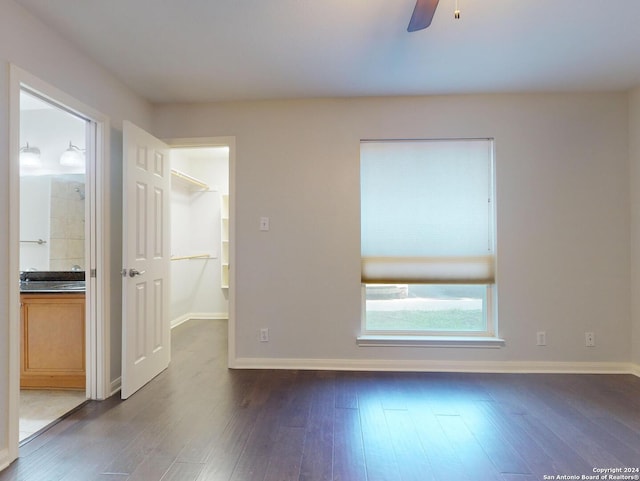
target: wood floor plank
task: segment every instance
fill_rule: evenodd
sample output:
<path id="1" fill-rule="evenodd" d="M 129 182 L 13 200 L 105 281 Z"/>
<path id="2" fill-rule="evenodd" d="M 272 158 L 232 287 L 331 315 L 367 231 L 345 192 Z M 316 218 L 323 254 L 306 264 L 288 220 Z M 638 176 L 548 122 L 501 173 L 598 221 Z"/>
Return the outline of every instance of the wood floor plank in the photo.
<path id="1" fill-rule="evenodd" d="M 203 464 L 198 463 L 174 462 L 169 469 L 161 479 L 163 481 L 195 481 L 199 475 L 203 468 Z"/>
<path id="2" fill-rule="evenodd" d="M 605 444 L 609 449 L 613 448 L 616 452 L 616 457 L 624 461 L 629 465 L 629 460 L 640 459 L 640 416 L 636 415 L 640 411 L 640 407 L 636 410 L 620 409 L 617 400 L 625 396 L 624 389 L 619 388 L 615 391 L 609 388 L 593 388 L 598 385 L 599 375 L 586 376 L 579 376 L 565 377 L 561 383 L 556 382 L 553 386 L 553 395 L 561 398 L 573 409 L 581 416 L 589 421 L 588 425 L 582 424 L 582 419 L 574 419 L 573 422 L 580 422 L 584 431 L 589 430 L 592 436 L 599 430 L 603 433 L 600 442 Z M 633 376 L 618 376 L 619 385 L 635 384 L 637 378 Z"/>
<path id="3" fill-rule="evenodd" d="M 529 375 L 525 377 L 519 376 L 511 376 L 509 386 L 500 386 L 498 392 L 493 395 L 502 399 L 507 399 L 514 404 L 519 404 L 524 415 L 517 419 L 521 425 L 553 459 L 559 467 L 558 473 L 568 475 L 577 473 L 588 474 L 594 466 L 609 465 L 615 466 L 620 462 L 606 448 L 601 450 L 596 449 L 596 440 L 584 435 L 581 431 L 581 426 L 565 421 L 560 413 L 565 409 L 563 403 L 555 403 L 554 387 L 549 385 L 549 379 L 562 385 L 562 375 Z"/>
<path id="4" fill-rule="evenodd" d="M 487 402 L 478 401 L 474 401 L 460 408 L 462 419 L 479 444 L 500 473 L 525 474 L 532 474 L 530 469 L 517 450 L 513 448 L 507 436 L 502 433 L 491 420 L 484 409 Z"/>
<path id="5" fill-rule="evenodd" d="M 551 456 L 521 427 L 522 423 L 519 419 L 523 414 L 515 413 L 511 412 L 509 408 L 494 401 L 481 403 L 485 417 L 495 425 L 496 429 L 510 444 L 523 460 L 534 475 L 541 479 L 548 474 L 558 472 L 558 467 L 554 462 Z"/>
<path id="6" fill-rule="evenodd" d="M 303 453 L 300 470 L 300 481 L 328 481 L 332 479 L 333 471 L 334 425 L 334 411 L 336 403 L 336 388 L 337 378 L 319 378 L 319 382 L 314 388 L 305 435 Z"/>
<path id="7" fill-rule="evenodd" d="M 130 478 L 128 474 L 108 473 L 101 473 L 97 474 L 91 478 L 86 479 L 85 481 L 126 481 Z"/>
<path id="8" fill-rule="evenodd" d="M 153 451 L 166 436 L 170 430 L 172 425 L 178 424 L 176 420 L 170 415 L 170 411 L 163 409 L 161 405 L 156 405 L 159 409 L 154 409 L 155 406 L 151 405 L 148 410 L 144 411 L 138 419 L 130 423 L 130 428 L 134 430 L 137 434 L 127 443 L 123 443 L 119 455 L 114 457 L 111 462 L 105 467 L 105 471 L 110 472 L 117 472 L 132 473 L 145 459 L 148 454 Z"/>
<path id="9" fill-rule="evenodd" d="M 361 381 L 360 376 L 353 376 L 346 373 L 339 373 L 335 381 L 335 408 L 352 409 L 358 409 L 357 388 Z"/>
<path id="10" fill-rule="evenodd" d="M 410 408 L 410 416 L 431 467 L 431 472 L 435 480 L 441 480 L 454 479 L 458 481 L 476 481 L 463 463 L 460 454 L 456 451 L 454 445 L 450 443 L 436 415 L 426 408 L 423 402 L 416 400 Z"/>
<path id="11" fill-rule="evenodd" d="M 367 472 L 365 464 L 364 448 L 362 442 L 362 435 L 359 412 L 354 409 L 349 409 L 335 408 L 334 430 L 333 479 L 336 481 L 367 481 Z"/>
<path id="12" fill-rule="evenodd" d="M 215 442 L 212 442 L 210 451 L 206 458 L 206 463 L 198 479 L 200 481 L 223 480 L 228 481 L 232 476 L 238 461 L 245 448 L 251 434 L 255 420 L 261 410 L 251 407 L 243 406 L 232 413 L 227 424 L 222 432 L 219 436 L 214 432 L 211 433 L 212 438 L 215 438 Z"/>
<path id="13" fill-rule="evenodd" d="M 393 481 L 400 480 L 399 472 L 383 407 L 380 393 L 384 388 L 371 380 L 358 391 L 358 401 L 363 443 L 368 479 L 372 481 L 382 480 L 387 481 Z M 382 384 L 387 387 L 389 380 L 385 376 Z"/>
<path id="14" fill-rule="evenodd" d="M 161 481 L 169 471 L 175 460 L 163 456 L 153 455 L 145 457 L 136 467 L 130 475 L 127 481 Z"/>
<path id="15" fill-rule="evenodd" d="M 380 379 L 376 378 L 371 383 L 373 392 L 379 399 L 383 410 L 407 410 L 407 397 L 411 395 L 407 388 L 409 387 L 413 376 L 409 373 L 385 373 L 384 377 Z"/>
<path id="16" fill-rule="evenodd" d="M 182 448 L 176 457 L 176 462 L 197 463 L 205 463 L 214 445 L 218 440 L 219 436 L 223 431 L 229 421 L 231 410 L 230 408 L 224 408 L 218 413 L 213 413 L 208 416 L 198 417 L 198 421 L 192 427 L 192 433 L 185 442 Z"/>
<path id="17" fill-rule="evenodd" d="M 640 459 L 640 431 L 632 429 L 629 425 L 622 422 L 612 416 L 607 415 L 591 419 L 595 424 L 608 433 L 614 436 L 629 448 L 633 449 L 637 453 L 634 459 Z"/>
<path id="18" fill-rule="evenodd" d="M 271 372 L 270 383 L 265 388 L 267 392 L 266 396 L 260 396 L 256 407 L 260 410 L 253 423 L 253 427 L 243 451 L 234 469 L 231 481 L 255 481 L 263 479 L 277 438 L 278 429 L 281 423 L 280 417 L 283 413 L 285 396 L 287 389 L 283 386 L 291 383 L 291 372 Z"/>
<path id="19" fill-rule="evenodd" d="M 197 320 L 183 324 L 172 331 L 172 365 L 125 402 L 115 397 L 102 402 L 91 402 L 22 447 L 19 459 L 0 474 L 0 481 L 235 481 L 295 479 L 302 481 L 371 481 L 381 479 L 404 481 L 480 481 L 485 479 L 507 481 L 539 481 L 545 475 L 590 475 L 594 466 L 634 465 L 640 457 L 640 378 L 622 375 L 417 373 L 249 370 L 228 370 L 225 321 Z"/>
<path id="20" fill-rule="evenodd" d="M 609 445 L 600 441 L 604 437 L 609 441 L 615 439 L 610 436 L 603 436 L 601 431 L 593 428 L 593 423 L 587 418 L 571 408 L 565 400 L 555 392 L 555 388 L 548 385 L 549 377 L 538 376 L 530 381 L 526 390 L 530 400 L 531 412 L 537 413 L 538 419 L 544 419 L 548 427 L 569 445 L 591 466 L 602 466 L 621 467 L 624 462 L 618 459 L 619 452 L 608 451 Z M 613 446 L 614 450 L 620 446 Z M 539 391 L 544 395 L 538 395 Z"/>
<path id="21" fill-rule="evenodd" d="M 300 476 L 300 471 L 305 434 L 305 428 L 301 427 L 293 427 L 281 426 L 278 430 L 277 438 L 273 447 L 264 479 L 264 481 L 297 481 Z"/>
<path id="22" fill-rule="evenodd" d="M 540 481 L 540 479 L 544 479 L 543 477 L 539 477 L 532 475 L 528 475 L 508 473 L 503 473 L 502 476 L 503 481 Z"/>
<path id="23" fill-rule="evenodd" d="M 543 448 L 547 455 L 553 459 L 553 463 L 555 467 L 554 473 L 566 475 L 571 475 L 577 473 L 588 473 L 593 466 L 578 454 L 570 443 L 561 438 L 546 425 L 547 420 L 530 415 L 513 416 L 514 424 L 518 426 L 522 429 Z"/>
<path id="24" fill-rule="evenodd" d="M 458 397 L 459 392 L 454 385 L 448 382 L 446 376 L 441 373 L 430 373 L 423 384 L 423 389 L 422 393 L 426 402 L 433 413 L 439 415 L 459 415 L 458 404 L 464 401 Z"/>
<path id="25" fill-rule="evenodd" d="M 307 423 L 312 400 L 313 390 L 314 385 L 319 382 L 316 371 L 295 371 L 295 375 L 290 385 L 285 408 L 286 415 L 281 420 L 282 425 L 288 427 L 305 427 Z"/>
<path id="26" fill-rule="evenodd" d="M 385 416 L 389 427 L 390 441 L 393 448 L 395 458 L 399 477 L 403 481 L 426 481 L 435 480 L 431 466 L 419 438 L 408 410 L 385 410 Z"/>
<path id="27" fill-rule="evenodd" d="M 500 481 L 501 477 L 499 472 L 465 424 L 461 416 L 438 415 L 438 420 L 442 428 L 453 447 L 458 453 L 467 472 L 472 473 L 474 481 Z"/>

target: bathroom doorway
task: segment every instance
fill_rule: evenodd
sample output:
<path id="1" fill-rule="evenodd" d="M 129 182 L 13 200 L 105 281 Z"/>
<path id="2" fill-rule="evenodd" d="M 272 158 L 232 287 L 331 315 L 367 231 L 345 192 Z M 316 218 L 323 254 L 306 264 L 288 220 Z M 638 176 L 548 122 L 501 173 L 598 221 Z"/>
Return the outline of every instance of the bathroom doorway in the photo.
<path id="1" fill-rule="evenodd" d="M 107 274 L 110 264 L 109 168 L 109 118 L 53 86 L 12 64 L 10 68 L 9 217 L 9 273 L 16 281 L 9 283 L 9 402 L 8 417 L 9 461 L 18 458 L 19 439 L 30 432 L 27 428 L 20 437 L 21 384 L 33 388 L 51 382 L 46 388 L 53 388 L 59 393 L 75 389 L 79 399 L 105 399 L 109 394 L 109 345 L 110 287 Z M 37 111 L 62 113 L 66 120 L 48 119 L 49 128 L 62 138 L 54 145 L 44 136 L 36 139 L 37 133 L 27 125 Z M 37 228 L 20 230 L 21 224 L 36 216 L 46 227 L 39 235 Z M 78 216 L 54 222 L 50 214 L 55 211 L 68 213 L 75 210 Z M 74 338 L 75 350 L 67 347 L 66 340 L 60 341 L 60 331 Z M 78 327 L 73 334 L 63 320 L 74 318 Z M 46 284 L 52 296 L 44 297 L 45 292 L 37 292 L 37 283 Z M 79 131 L 72 131 L 61 128 L 68 123 L 80 125 Z M 74 238 L 65 238 L 55 229 L 64 232 L 74 230 Z M 68 296 L 56 302 L 51 302 L 62 290 Z M 65 279 L 56 278 L 58 268 L 66 273 Z M 34 207 L 37 198 L 49 205 Z M 37 298 L 22 298 L 22 286 L 26 293 Z M 84 164 L 84 183 L 81 182 L 81 164 Z M 23 286 L 23 281 L 28 281 L 31 286 Z M 53 193 L 61 198 L 53 200 Z"/>
<path id="2" fill-rule="evenodd" d="M 87 400 L 86 362 L 87 302 L 86 282 L 89 262 L 87 255 L 91 221 L 87 198 L 86 153 L 90 130 L 89 121 L 43 98 L 23 87 L 20 92 L 20 141 L 19 164 L 20 169 L 19 236 L 20 304 L 20 398 L 19 441 L 23 443 Z"/>

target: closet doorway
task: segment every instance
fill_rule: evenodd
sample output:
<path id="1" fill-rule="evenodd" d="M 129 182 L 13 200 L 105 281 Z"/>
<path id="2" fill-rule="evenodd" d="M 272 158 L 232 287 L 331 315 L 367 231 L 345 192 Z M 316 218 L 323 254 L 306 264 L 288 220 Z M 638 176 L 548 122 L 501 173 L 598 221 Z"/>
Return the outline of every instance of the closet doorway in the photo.
<path id="1" fill-rule="evenodd" d="M 234 297 L 234 165 L 235 139 L 231 137 L 208 139 L 190 139 L 179 141 L 162 141 L 126 120 L 123 125 L 124 170 L 123 175 L 123 300 L 121 397 L 126 400 L 170 364 L 171 327 L 193 319 L 227 318 L 228 327 L 228 357 L 235 360 Z"/>
<path id="2" fill-rule="evenodd" d="M 232 250 L 231 235 L 232 212 L 230 199 L 231 159 L 234 147 L 232 139 L 209 139 L 198 141 L 197 145 L 191 146 L 182 142 L 169 142 L 171 149 L 171 285 L 170 316 L 171 328 L 192 319 L 230 319 L 230 270 Z"/>

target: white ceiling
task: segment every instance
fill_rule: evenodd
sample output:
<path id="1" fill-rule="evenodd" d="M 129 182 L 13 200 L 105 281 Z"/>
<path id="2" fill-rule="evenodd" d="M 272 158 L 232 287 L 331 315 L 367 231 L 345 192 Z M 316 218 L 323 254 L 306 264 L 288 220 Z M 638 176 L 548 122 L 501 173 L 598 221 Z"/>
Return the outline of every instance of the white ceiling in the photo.
<path id="1" fill-rule="evenodd" d="M 624 90 L 640 85 L 640 0 L 460 0 L 461 20 L 453 19 L 455 0 L 441 0 L 430 28 L 411 34 L 405 31 L 416 0 L 16 0 L 115 74 L 137 93 L 153 102 L 191 102 L 246 99 L 546 91 L 579 91 Z"/>

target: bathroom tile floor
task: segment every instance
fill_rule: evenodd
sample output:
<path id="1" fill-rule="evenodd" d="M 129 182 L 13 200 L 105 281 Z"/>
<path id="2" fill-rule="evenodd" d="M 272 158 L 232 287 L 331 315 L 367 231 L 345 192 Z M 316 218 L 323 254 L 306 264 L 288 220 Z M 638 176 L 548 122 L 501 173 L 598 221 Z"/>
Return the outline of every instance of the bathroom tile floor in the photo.
<path id="1" fill-rule="evenodd" d="M 82 403 L 86 400 L 86 395 L 84 391 L 44 390 L 21 390 L 20 395 L 20 404 L 19 437 L 20 442 L 36 433 Z"/>

